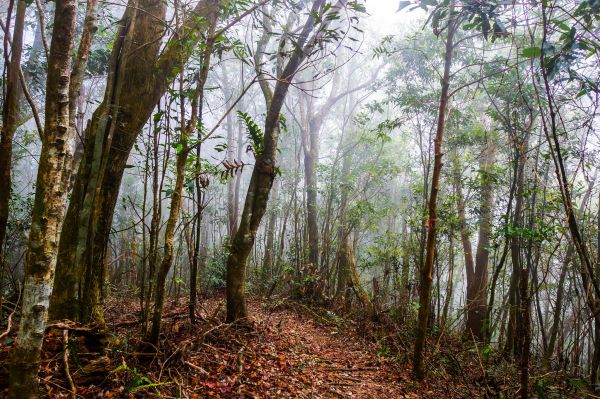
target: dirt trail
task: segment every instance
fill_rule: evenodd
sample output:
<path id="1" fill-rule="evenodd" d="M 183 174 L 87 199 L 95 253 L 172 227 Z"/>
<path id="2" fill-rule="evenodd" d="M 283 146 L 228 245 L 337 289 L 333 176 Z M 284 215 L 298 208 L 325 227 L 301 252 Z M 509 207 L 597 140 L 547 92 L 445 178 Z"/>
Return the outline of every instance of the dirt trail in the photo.
<path id="1" fill-rule="evenodd" d="M 200 322 L 192 326 L 187 319 L 187 303 L 170 301 L 165 309 L 160 351 L 155 354 L 139 353 L 139 324 L 135 302 L 115 301 L 107 306 L 107 323 L 114 336 L 104 356 L 86 348 L 86 334 L 77 336 L 75 326 L 71 327 L 71 375 L 76 386 L 78 398 L 145 398 L 154 397 L 198 399 L 202 398 L 223 399 L 245 398 L 260 399 L 301 398 L 306 399 L 332 399 L 355 398 L 373 399 L 416 398 L 473 398 L 482 397 L 475 386 L 458 382 L 453 377 L 430 374 L 428 382 L 416 383 L 410 377 L 410 366 L 379 355 L 376 345 L 359 337 L 342 319 L 336 324 L 334 316 L 326 318 L 303 305 L 287 301 L 265 303 L 258 300 L 249 301 L 250 324 L 240 327 L 224 323 L 224 302 L 220 297 L 201 301 Z M 64 341 L 61 329 L 53 329 L 45 338 L 40 375 L 42 398 L 64 398 L 69 396 L 69 386 L 64 371 Z M 7 393 L 4 378 L 8 373 L 9 346 L 0 351 L 0 398 Z M 100 370 L 91 375 L 84 370 Z M 78 330 L 88 331 L 84 325 Z M 408 353 L 399 353 L 402 358 Z"/>
<path id="2" fill-rule="evenodd" d="M 463 384 L 449 377 L 431 376 L 427 382 L 417 383 L 412 380 L 410 366 L 379 355 L 376 345 L 359 337 L 352 328 L 342 328 L 348 321 L 334 322 L 335 316 L 326 318 L 303 305 L 287 301 L 275 304 L 252 300 L 248 303 L 252 328 L 237 329 L 227 324 L 219 324 L 219 309 L 223 309 L 223 301 L 210 300 L 204 303 L 202 314 L 205 325 L 190 326 L 187 321 L 179 320 L 165 326 L 165 336 L 162 342 L 171 346 L 164 349 L 164 357 L 170 365 L 161 367 L 161 375 L 174 374 L 173 369 L 185 377 L 177 382 L 181 390 L 190 393 L 189 398 L 235 398 L 272 399 L 287 398 L 326 399 L 360 398 L 365 399 L 425 398 L 481 398 L 480 391 L 472 385 Z M 182 304 L 178 308 L 184 313 L 187 306 Z M 408 353 L 397 354 L 406 359 Z M 151 379 L 157 381 L 155 372 Z"/>
<path id="3" fill-rule="evenodd" d="M 267 330 L 274 341 L 278 343 L 280 353 L 291 367 L 287 369 L 291 384 L 289 390 L 272 392 L 283 397 L 330 398 L 395 398 L 416 397 L 407 393 L 406 386 L 403 382 L 405 375 L 397 375 L 398 370 L 392 368 L 390 363 L 379 357 L 373 352 L 375 348 L 346 331 L 340 331 L 337 327 L 324 325 L 316 322 L 302 313 L 289 309 L 267 314 L 260 311 L 255 312 L 255 320 Z M 299 381 L 303 384 L 292 383 Z"/>

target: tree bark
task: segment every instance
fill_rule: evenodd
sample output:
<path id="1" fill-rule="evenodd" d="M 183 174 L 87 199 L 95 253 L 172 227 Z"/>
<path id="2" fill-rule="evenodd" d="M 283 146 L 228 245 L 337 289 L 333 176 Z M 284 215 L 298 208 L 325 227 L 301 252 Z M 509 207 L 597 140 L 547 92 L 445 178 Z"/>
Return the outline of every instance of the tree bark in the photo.
<path id="1" fill-rule="evenodd" d="M 19 98 L 19 75 L 23 46 L 23 33 L 24 29 L 27 4 L 26 0 L 18 0 L 17 4 L 14 29 L 11 46 L 11 56 L 10 63 L 6 66 L 7 70 L 6 90 L 3 104 L 2 125 L 0 140 L 0 180 L 2 183 L 0 186 L 0 268 L 2 268 L 4 263 L 4 247 L 9 215 L 9 204 L 11 193 L 11 179 L 12 149 L 13 141 L 19 122 L 19 112 L 18 108 Z"/>
<path id="2" fill-rule="evenodd" d="M 203 36 L 197 33 L 206 30 L 203 20 L 217 11 L 224 0 L 204 0 L 198 3 L 191 17 L 183 23 L 178 33 L 180 38 L 159 54 L 166 12 L 166 4 L 160 0 L 141 0 L 137 5 L 130 3 L 123 17 L 117 43 L 114 48 L 104 101 L 94 113 L 81 167 L 76 178 L 59 249 L 60 261 L 57 267 L 57 294 L 52 297 L 52 318 L 67 318 L 86 321 L 93 320 L 104 323 L 100 305 L 107 247 L 112 220 L 121 182 L 128 157 L 138 135 L 174 77 L 177 66 L 190 56 L 190 50 Z M 79 295 L 80 291 L 87 293 L 82 299 Z"/>
<path id="3" fill-rule="evenodd" d="M 158 272 L 155 286 L 152 325 L 146 341 L 157 347 L 158 346 L 164 301 L 166 279 L 171 268 L 173 260 L 173 248 L 175 233 L 181 207 L 187 160 L 192 148 L 188 144 L 192 133 L 202 121 L 202 113 L 204 98 L 204 87 L 208 77 L 210 62 L 214 44 L 213 36 L 216 28 L 217 14 L 216 10 L 208 18 L 208 28 L 206 45 L 202 60 L 202 65 L 194 94 L 191 103 L 191 116 L 189 121 L 185 123 L 185 98 L 183 84 L 183 75 L 181 79 L 180 95 L 181 113 L 181 133 L 179 138 L 180 150 L 176 158 L 176 180 L 171 197 L 171 206 L 165 232 L 163 257 Z M 195 297 L 193 297 L 189 309 L 191 321 L 195 322 Z M 196 279 L 197 263 L 192 277 Z M 196 281 L 193 281 L 193 290 L 195 295 Z M 195 173 L 200 173 L 196 169 Z"/>
<path id="4" fill-rule="evenodd" d="M 233 238 L 227 260 L 227 286 L 226 290 L 227 306 L 227 322 L 234 322 L 247 318 L 247 312 L 245 300 L 245 284 L 246 262 L 255 241 L 256 233 L 266 209 L 270 191 L 276 174 L 276 159 L 280 118 L 280 113 L 291 82 L 304 59 L 311 53 L 316 43 L 317 36 L 309 37 L 315 26 L 315 15 L 319 13 L 323 6 L 325 0 L 314 0 L 312 7 L 312 11 L 300 33 L 293 53 L 278 77 L 267 112 L 265 123 L 263 149 L 261 153 L 256 155 L 256 161 L 250 181 L 238 230 Z M 325 29 L 327 21 L 320 25 Z"/>
<path id="5" fill-rule="evenodd" d="M 489 252 L 490 238 L 492 227 L 494 188 L 494 182 L 492 174 L 495 161 L 495 154 L 496 148 L 493 142 L 488 141 L 482 154 L 480 178 L 482 182 L 480 190 L 481 199 L 480 204 L 480 211 L 478 241 L 475 259 L 475 268 L 473 276 L 473 288 L 470 290 L 473 295 L 470 302 L 468 300 L 467 325 L 467 330 L 471 332 L 475 338 L 481 341 L 485 339 L 486 326 L 484 324 L 486 320 L 487 310 L 487 296 Z"/>
<path id="6" fill-rule="evenodd" d="M 83 85 L 88 60 L 91 50 L 93 39 L 97 29 L 97 6 L 98 0 L 88 0 L 87 2 L 82 34 L 80 40 L 76 58 L 71 73 L 71 82 L 69 90 L 69 108 L 70 120 L 69 127 L 75 132 L 71 134 L 75 139 L 72 163 L 72 170 L 77 171 L 83 155 L 83 149 L 85 137 L 80 136 L 84 133 L 81 128 L 83 116 Z M 73 175 L 70 180 L 69 188 L 72 189 Z"/>
<path id="7" fill-rule="evenodd" d="M 265 278 L 264 282 L 268 285 L 274 276 L 273 272 L 274 266 L 275 242 L 275 235 L 277 215 L 277 209 L 270 209 L 266 232 L 266 238 L 263 265 L 263 271 Z M 274 181 L 272 190 L 273 192 L 273 201 L 277 201 L 279 188 L 278 181 Z"/>
<path id="8" fill-rule="evenodd" d="M 521 254 L 521 238 L 518 230 L 510 235 L 510 250 L 512 269 L 509 290 L 509 317 L 505 347 L 505 353 L 518 356 L 519 350 L 517 331 L 518 327 L 517 324 L 518 312 L 521 305 L 520 288 L 520 276 L 522 267 Z M 517 163 L 517 176 L 515 184 L 515 207 L 512 219 L 512 229 L 519 229 L 523 227 L 523 215 L 525 183 L 525 167 L 528 159 L 529 139 L 530 133 L 529 129 L 525 129 L 524 136 L 521 142 L 515 134 L 515 152 Z"/>
<path id="9" fill-rule="evenodd" d="M 45 125 L 38 171 L 31 227 L 27 249 L 22 311 L 17 340 L 12 355 L 12 366 L 10 372 L 10 397 L 15 398 L 34 398 L 38 396 L 37 387 L 37 375 L 43 338 L 47 320 L 49 299 L 53 288 L 54 273 L 57 259 L 58 236 L 62 225 L 67 196 L 67 187 L 70 175 L 69 120 L 69 90 L 71 62 L 78 2 L 74 0 L 56 0 L 54 26 L 48 62 L 48 71 L 46 89 Z"/>
<path id="10" fill-rule="evenodd" d="M 450 70 L 452 62 L 454 46 L 453 39 L 457 28 L 458 20 L 453 16 L 448 22 L 446 43 L 445 50 L 444 71 L 441 90 L 434 150 L 434 163 L 428 207 L 428 226 L 425 259 L 421 272 L 419 308 L 413 359 L 413 375 L 418 380 L 423 380 L 425 373 L 423 354 L 427 332 L 430 309 L 433 265 L 435 261 L 437 226 L 437 203 L 442 165 L 442 145 L 446 122 L 446 117 L 449 99 Z M 451 3 L 450 14 L 452 15 L 454 8 Z"/>

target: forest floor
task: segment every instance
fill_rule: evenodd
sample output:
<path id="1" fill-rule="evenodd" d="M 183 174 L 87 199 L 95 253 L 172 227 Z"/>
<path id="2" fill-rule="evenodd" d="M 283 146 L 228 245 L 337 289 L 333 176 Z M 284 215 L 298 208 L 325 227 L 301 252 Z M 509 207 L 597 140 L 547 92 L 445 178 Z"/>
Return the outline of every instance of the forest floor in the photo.
<path id="1" fill-rule="evenodd" d="M 272 300 L 268 303 L 255 299 L 249 302 L 250 322 L 242 327 L 224 323 L 224 302 L 217 297 L 202 302 L 198 323 L 192 326 L 187 319 L 187 303 L 170 303 L 166 306 L 160 352 L 154 354 L 140 353 L 139 325 L 136 319 L 136 304 L 127 301 L 111 302 L 107 309 L 107 323 L 113 335 L 106 355 L 94 353 L 92 330 L 71 324 L 59 323 L 50 328 L 45 340 L 40 379 L 47 398 L 73 397 L 70 392 L 74 386 L 79 398 L 141 398 L 145 397 L 184 398 L 459 398 L 513 397 L 515 383 L 507 370 L 503 383 L 495 380 L 491 388 L 489 375 L 484 372 L 479 356 L 452 341 L 430 342 L 434 350 L 428 357 L 429 371 L 427 381 L 419 383 L 412 380 L 409 358 L 410 345 L 404 346 L 398 336 L 392 341 L 385 339 L 373 340 L 373 325 L 363 329 L 346 319 L 341 319 L 332 313 L 285 300 Z M 6 373 L 8 346 L 0 344 L 0 362 Z M 583 397 L 566 388 L 559 397 Z M 70 340 L 64 340 L 64 330 L 70 330 Z M 69 349 L 70 355 L 65 363 L 64 347 Z M 3 378 L 0 370 L 0 389 Z"/>

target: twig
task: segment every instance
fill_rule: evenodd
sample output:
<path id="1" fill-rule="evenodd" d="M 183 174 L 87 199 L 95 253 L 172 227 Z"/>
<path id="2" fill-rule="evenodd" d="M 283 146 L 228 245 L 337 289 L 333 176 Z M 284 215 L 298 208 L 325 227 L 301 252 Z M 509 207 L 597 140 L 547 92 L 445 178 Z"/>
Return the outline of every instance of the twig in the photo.
<path id="1" fill-rule="evenodd" d="M 49 58 L 49 49 L 48 42 L 46 34 L 46 28 L 45 13 L 42 5 L 40 1 L 41 0 L 35 0 L 37 11 L 38 9 L 39 16 L 40 28 L 40 32 L 46 58 Z"/>
<path id="2" fill-rule="evenodd" d="M 190 361 L 184 360 L 184 364 L 205 375 L 210 375 L 210 373 L 203 368 L 192 363 Z"/>
<path id="3" fill-rule="evenodd" d="M 19 65 L 19 77 L 21 84 L 22 89 L 27 101 L 30 106 L 36 126 L 40 140 L 43 141 L 43 134 L 44 130 L 41 121 L 38 109 L 28 87 L 28 85 L 22 70 Z"/>
<path id="4" fill-rule="evenodd" d="M 14 309 L 8 317 L 7 324 L 8 322 L 7 327 L 4 333 L 0 334 L 0 339 L 2 339 L 7 336 L 10 332 L 12 325 L 12 318 L 14 314 L 15 310 Z"/>
<path id="5" fill-rule="evenodd" d="M 163 375 L 164 368 L 168 362 L 172 359 L 174 355 L 181 351 L 183 345 L 184 347 L 185 345 L 185 341 L 184 344 L 177 347 L 174 352 L 170 354 L 164 362 L 162 362 L 159 374 L 158 381 L 160 382 L 162 378 L 162 373 Z"/>
<path id="6" fill-rule="evenodd" d="M 131 326 L 135 325 L 140 324 L 143 322 L 137 318 L 136 320 L 126 321 L 121 322 L 117 323 L 111 325 L 112 328 L 123 327 Z M 165 315 L 164 316 L 163 314 L 162 319 L 173 318 L 177 319 L 178 318 L 183 318 L 188 316 L 187 312 L 177 312 Z"/>
<path id="7" fill-rule="evenodd" d="M 473 342 L 475 346 L 478 362 L 484 374 L 484 376 L 487 376 L 487 373 L 482 361 L 478 345 L 477 346 L 477 341 L 472 330 L 470 331 L 472 336 Z"/>
<path id="8" fill-rule="evenodd" d="M 40 119 L 39 112 L 29 90 L 27 82 L 24 76 L 23 71 L 20 65 L 18 65 L 19 78 L 24 95 L 31 108 L 40 140 L 41 142 L 43 139 L 43 127 Z M 5 34 L 7 40 L 9 44 L 12 44 L 12 39 L 9 31 L 3 21 L 0 18 L 0 27 Z"/>
<path id="9" fill-rule="evenodd" d="M 65 374 L 69 383 L 70 389 L 70 398 L 76 399 L 76 395 L 77 389 L 70 374 L 68 358 L 69 356 L 68 342 L 69 338 L 69 332 L 66 328 L 63 332 L 63 341 L 64 349 L 63 358 Z"/>
<path id="10" fill-rule="evenodd" d="M 0 339 L 2 339 L 6 337 L 10 332 L 12 325 L 12 319 L 17 309 L 18 305 L 20 301 L 22 289 L 19 289 L 19 293 L 17 301 L 12 311 L 8 317 L 7 322 L 7 327 L 4 333 L 0 334 Z"/>

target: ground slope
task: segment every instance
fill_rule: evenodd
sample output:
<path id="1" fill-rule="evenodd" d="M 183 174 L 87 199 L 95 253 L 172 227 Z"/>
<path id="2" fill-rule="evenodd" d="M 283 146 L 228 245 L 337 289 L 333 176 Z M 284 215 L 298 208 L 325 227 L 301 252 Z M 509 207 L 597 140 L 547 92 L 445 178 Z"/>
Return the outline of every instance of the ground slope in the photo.
<path id="1" fill-rule="evenodd" d="M 54 324 L 47 330 L 40 373 L 41 387 L 46 398 L 73 398 L 73 387 L 77 398 L 145 398 L 150 397 L 173 398 L 304 398 L 308 399 L 359 398 L 371 399 L 416 398 L 451 398 L 516 397 L 518 386 L 516 370 L 511 366 L 503 372 L 489 372 L 494 363 L 488 361 L 485 373 L 478 350 L 449 337 L 428 342 L 428 375 L 425 382 L 416 382 L 411 379 L 410 357 L 411 347 L 409 335 L 403 340 L 402 333 L 386 340 L 385 328 L 377 323 L 361 323 L 359 329 L 353 321 L 340 318 L 330 312 L 283 299 L 249 300 L 249 322 L 241 326 L 224 323 L 224 300 L 216 297 L 200 301 L 198 312 L 198 323 L 192 326 L 187 319 L 188 307 L 186 301 L 169 302 L 165 308 L 159 352 L 145 350 L 140 338 L 139 310 L 136 302 L 112 299 L 105 310 L 111 336 L 105 353 L 98 353 L 99 341 L 93 326 L 82 326 L 66 321 Z M 6 396 L 8 362 L 14 331 L 0 345 L 0 397 Z M 546 397 L 568 398 L 586 396 L 565 386 L 564 379 L 553 387 L 548 384 Z M 70 353 L 65 362 L 65 347 Z M 71 372 L 65 373 L 67 363 Z M 382 328 L 375 335 L 374 328 Z M 70 335 L 65 339 L 65 329 Z M 532 379 L 532 389 L 537 380 Z"/>
<path id="2" fill-rule="evenodd" d="M 168 382 L 172 393 L 175 384 L 183 397 L 198 398 L 210 397 L 234 398 L 443 398 L 481 397 L 481 392 L 475 387 L 464 384 L 434 379 L 435 383 L 414 383 L 410 377 L 410 367 L 394 359 L 381 356 L 381 351 L 375 343 L 359 337 L 348 323 L 329 314 L 320 314 L 303 305 L 287 301 L 266 304 L 257 300 L 249 302 L 250 326 L 238 328 L 216 321 L 221 319 L 222 301 L 212 300 L 205 303 L 201 311 L 202 322 L 193 327 L 185 320 L 175 317 L 186 312 L 186 305 L 170 306 L 166 323 L 161 357 L 137 368 L 146 370 L 149 380 L 160 383 Z M 135 391 L 135 395 L 150 394 L 152 389 L 137 390 L 131 386 L 131 375 L 122 377 L 127 390 Z M 122 320 L 114 325 L 123 324 Z"/>

